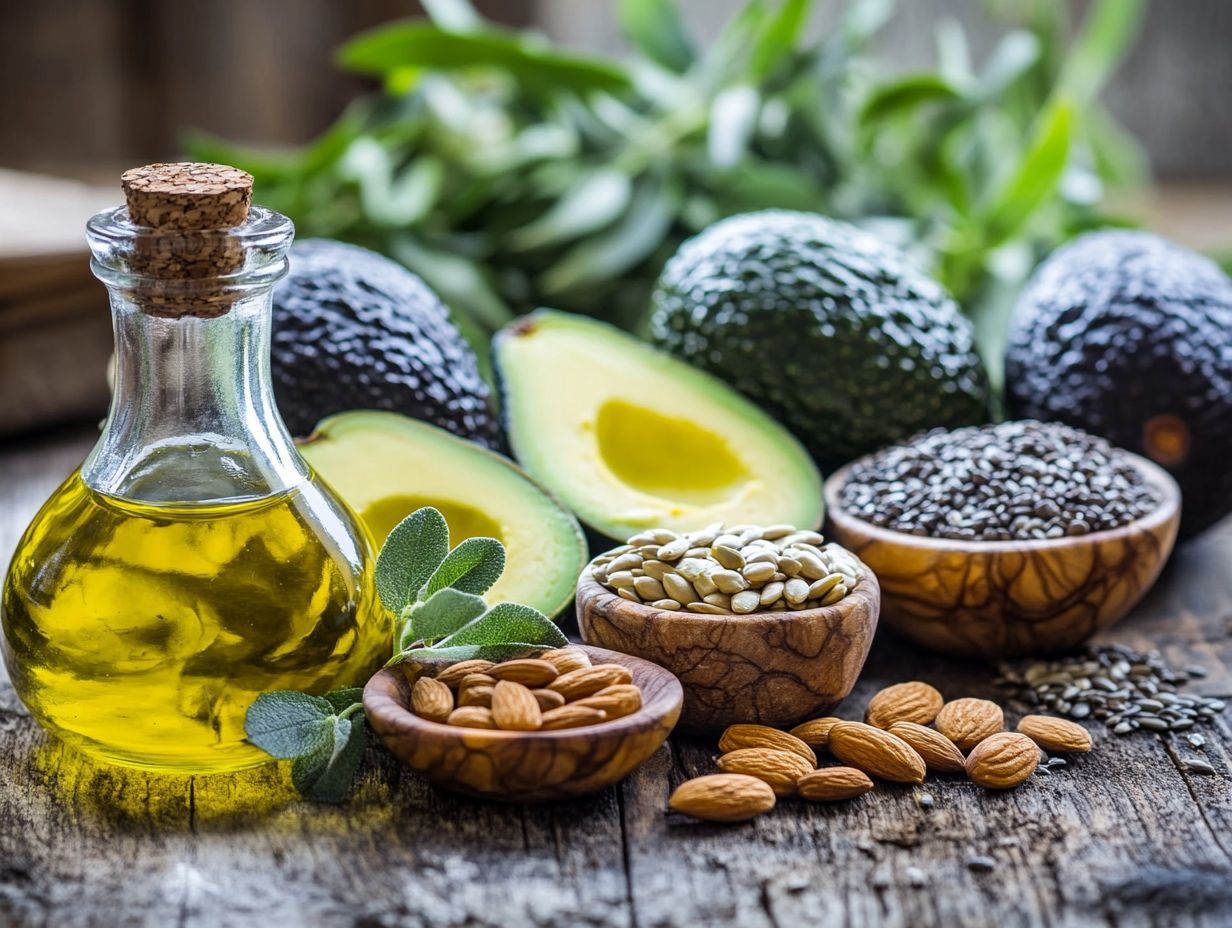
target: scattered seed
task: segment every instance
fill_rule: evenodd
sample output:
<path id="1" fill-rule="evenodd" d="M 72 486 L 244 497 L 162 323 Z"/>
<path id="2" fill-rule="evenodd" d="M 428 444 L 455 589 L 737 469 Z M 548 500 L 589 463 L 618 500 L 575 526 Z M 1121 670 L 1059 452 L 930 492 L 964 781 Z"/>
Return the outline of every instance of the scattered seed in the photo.
<path id="1" fill-rule="evenodd" d="M 974 872 L 984 873 L 991 872 L 996 869 L 997 863 L 995 859 L 986 855 L 971 855 L 966 858 L 965 863 L 966 867 Z"/>
<path id="2" fill-rule="evenodd" d="M 1198 758 L 1183 758 L 1182 763 L 1185 770 L 1204 775 L 1214 775 L 1216 772 L 1215 768 L 1209 763 Z"/>

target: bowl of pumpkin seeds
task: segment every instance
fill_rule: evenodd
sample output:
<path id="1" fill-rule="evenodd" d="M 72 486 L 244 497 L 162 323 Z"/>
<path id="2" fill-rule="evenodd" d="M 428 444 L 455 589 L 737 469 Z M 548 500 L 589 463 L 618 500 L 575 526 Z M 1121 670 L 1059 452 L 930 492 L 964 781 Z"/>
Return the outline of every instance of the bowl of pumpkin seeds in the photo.
<path id="1" fill-rule="evenodd" d="M 712 731 L 740 721 L 785 726 L 828 710 L 849 693 L 861 670 L 877 624 L 881 596 L 876 576 L 856 555 L 812 529 L 790 525 L 716 524 L 683 533 L 661 528 L 647 528 L 591 561 L 579 578 L 577 604 L 579 626 L 584 642 L 649 659 L 674 672 L 684 687 L 683 727 L 696 731 Z"/>

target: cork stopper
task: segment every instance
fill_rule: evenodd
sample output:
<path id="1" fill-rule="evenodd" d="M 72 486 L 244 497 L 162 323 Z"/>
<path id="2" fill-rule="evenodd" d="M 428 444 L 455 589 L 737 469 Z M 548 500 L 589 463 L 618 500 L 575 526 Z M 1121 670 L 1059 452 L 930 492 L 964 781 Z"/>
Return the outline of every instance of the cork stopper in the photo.
<path id="1" fill-rule="evenodd" d="M 236 297 L 234 291 L 210 282 L 243 269 L 246 254 L 242 240 L 231 231 L 245 223 L 251 203 L 253 180 L 251 174 L 230 166 L 204 163 L 158 163 L 132 169 L 121 176 L 130 222 L 146 230 L 136 237 L 130 261 L 132 269 L 149 279 L 137 298 L 146 313 L 171 318 L 186 316 L 210 318 L 226 314 Z"/>
<path id="2" fill-rule="evenodd" d="M 245 171 L 226 165 L 203 163 L 156 163 L 128 170 L 121 176 L 121 186 L 125 193 L 130 218 L 135 224 L 158 230 L 193 231 L 232 228 L 243 224 L 247 217 L 252 195 L 253 177 Z"/>

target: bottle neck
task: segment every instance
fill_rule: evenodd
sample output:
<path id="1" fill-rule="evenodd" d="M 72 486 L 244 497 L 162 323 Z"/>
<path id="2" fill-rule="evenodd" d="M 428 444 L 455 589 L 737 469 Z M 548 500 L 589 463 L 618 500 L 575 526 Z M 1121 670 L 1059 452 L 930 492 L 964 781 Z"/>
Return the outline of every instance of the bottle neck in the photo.
<path id="1" fill-rule="evenodd" d="M 287 491 L 302 483 L 308 472 L 277 411 L 270 378 L 271 289 L 263 286 L 235 300 L 227 311 L 212 318 L 190 315 L 170 319 L 144 312 L 123 290 L 110 290 L 116 351 L 113 398 L 100 440 L 82 468 L 83 481 L 97 492 L 131 501 L 167 505 L 191 505 L 252 500 Z"/>

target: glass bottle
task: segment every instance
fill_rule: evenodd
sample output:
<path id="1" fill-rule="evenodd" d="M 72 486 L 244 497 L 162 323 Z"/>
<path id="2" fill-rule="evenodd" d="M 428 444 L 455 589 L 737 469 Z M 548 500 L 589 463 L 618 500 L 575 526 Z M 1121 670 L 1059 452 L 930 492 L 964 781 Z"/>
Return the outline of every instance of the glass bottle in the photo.
<path id="1" fill-rule="evenodd" d="M 47 501 L 23 535 L 12 560 L 0 602 L 4 658 L 17 693 L 39 722 L 67 742 L 107 761 L 164 771 L 203 773 L 240 769 L 269 759 L 244 741 L 243 714 L 258 692 L 275 689 L 323 691 L 362 683 L 389 653 L 390 624 L 374 593 L 372 544 L 354 516 L 312 472 L 295 448 L 274 405 L 269 372 L 272 285 L 284 274 L 294 226 L 282 215 L 249 205 L 252 177 L 225 165 L 150 165 L 123 175 L 128 206 L 100 213 L 87 224 L 93 271 L 109 289 L 116 345 L 114 397 L 99 441 L 82 465 Z"/>

